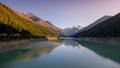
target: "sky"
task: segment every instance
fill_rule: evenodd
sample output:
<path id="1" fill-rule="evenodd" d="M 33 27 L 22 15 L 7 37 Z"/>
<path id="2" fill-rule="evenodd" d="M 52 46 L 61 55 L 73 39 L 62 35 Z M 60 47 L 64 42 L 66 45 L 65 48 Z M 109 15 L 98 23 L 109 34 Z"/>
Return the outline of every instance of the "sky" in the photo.
<path id="1" fill-rule="evenodd" d="M 0 2 L 1 2 L 5 4 L 11 8 L 21 13 L 24 12 L 31 12 L 44 20 L 50 21 L 52 23 L 56 26 L 60 28 L 64 28 L 69 27 L 76 25 L 80 25 L 80 26 L 84 27 L 94 22 L 98 19 L 104 16 L 105 15 L 109 15 L 113 16 L 120 12 L 120 0 L 0 0 Z"/>

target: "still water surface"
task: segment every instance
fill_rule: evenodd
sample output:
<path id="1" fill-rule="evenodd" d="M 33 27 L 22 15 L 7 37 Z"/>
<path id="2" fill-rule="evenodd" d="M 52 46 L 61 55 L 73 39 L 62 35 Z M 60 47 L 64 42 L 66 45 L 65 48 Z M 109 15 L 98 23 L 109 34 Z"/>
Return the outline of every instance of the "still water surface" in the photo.
<path id="1" fill-rule="evenodd" d="M 24 45 L 25 46 L 19 46 L 15 48 L 7 50 L 7 51 L 0 53 L 0 68 L 120 68 L 120 44 L 116 45 L 104 43 L 97 43 L 84 41 L 68 40 L 61 40 L 57 41 L 44 41 L 36 42 Z"/>

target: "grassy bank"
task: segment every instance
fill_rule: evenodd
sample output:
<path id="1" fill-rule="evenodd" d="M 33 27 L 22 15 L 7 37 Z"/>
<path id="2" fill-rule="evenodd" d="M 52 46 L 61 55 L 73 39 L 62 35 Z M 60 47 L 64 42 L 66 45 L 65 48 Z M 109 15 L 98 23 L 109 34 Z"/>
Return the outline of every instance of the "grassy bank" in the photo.
<path id="1" fill-rule="evenodd" d="M 48 40 L 58 40 L 60 38 L 58 37 L 47 37 Z"/>

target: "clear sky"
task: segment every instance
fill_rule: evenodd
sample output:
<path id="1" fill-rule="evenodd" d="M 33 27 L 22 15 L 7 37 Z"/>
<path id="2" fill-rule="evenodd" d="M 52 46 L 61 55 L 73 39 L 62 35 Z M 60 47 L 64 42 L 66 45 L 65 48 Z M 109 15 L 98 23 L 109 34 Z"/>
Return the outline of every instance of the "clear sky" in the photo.
<path id="1" fill-rule="evenodd" d="M 91 23 L 92 23 L 96 20 L 105 15 L 114 15 L 120 12 L 120 0 L 0 0 L 0 2 L 1 2 L 7 5 L 13 9 L 19 12 L 31 12 L 45 20 L 47 20 L 51 22 L 55 25 L 61 28 L 69 27 L 75 25 L 86 26 Z"/>

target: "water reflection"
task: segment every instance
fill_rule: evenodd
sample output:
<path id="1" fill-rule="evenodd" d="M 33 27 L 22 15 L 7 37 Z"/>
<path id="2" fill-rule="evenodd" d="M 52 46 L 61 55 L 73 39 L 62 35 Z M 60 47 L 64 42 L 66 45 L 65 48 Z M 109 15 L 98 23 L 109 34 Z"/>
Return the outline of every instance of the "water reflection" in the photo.
<path id="1" fill-rule="evenodd" d="M 91 42 L 85 41 L 78 41 L 79 43 L 86 47 L 90 49 L 96 53 L 104 57 L 112 60 L 120 63 L 120 44 L 116 44 L 102 43 Z"/>
<path id="2" fill-rule="evenodd" d="M 72 47 L 78 49 L 79 49 L 83 46 L 81 44 L 74 40 L 62 40 L 61 42 L 62 46 Z"/>
<path id="3" fill-rule="evenodd" d="M 51 51 L 58 46 L 54 45 L 46 45 L 42 44 L 41 46 L 41 43 L 36 43 L 38 44 L 33 44 L 29 46 L 25 47 L 19 47 L 9 51 L 1 53 L 0 56 L 0 64 L 8 62 L 6 63 L 11 62 L 27 59 L 39 57 L 44 54 L 47 53 L 51 52 Z"/>
<path id="4" fill-rule="evenodd" d="M 2 53 L 0 53 L 0 68 L 120 68 L 120 65 L 119 65 L 120 61 L 119 56 L 120 58 L 120 47 L 118 46 L 107 44 L 102 43 L 98 43 L 82 41 L 78 41 L 71 39 L 72 40 L 65 39 L 67 40 L 50 41 L 46 41 L 31 43 L 21 47 L 21 46 L 10 50 Z M 106 58 L 108 58 L 111 60 L 106 60 Z M 115 63 L 118 62 L 119 62 L 119 63 Z M 116 62 L 113 62 L 114 61 Z"/>

